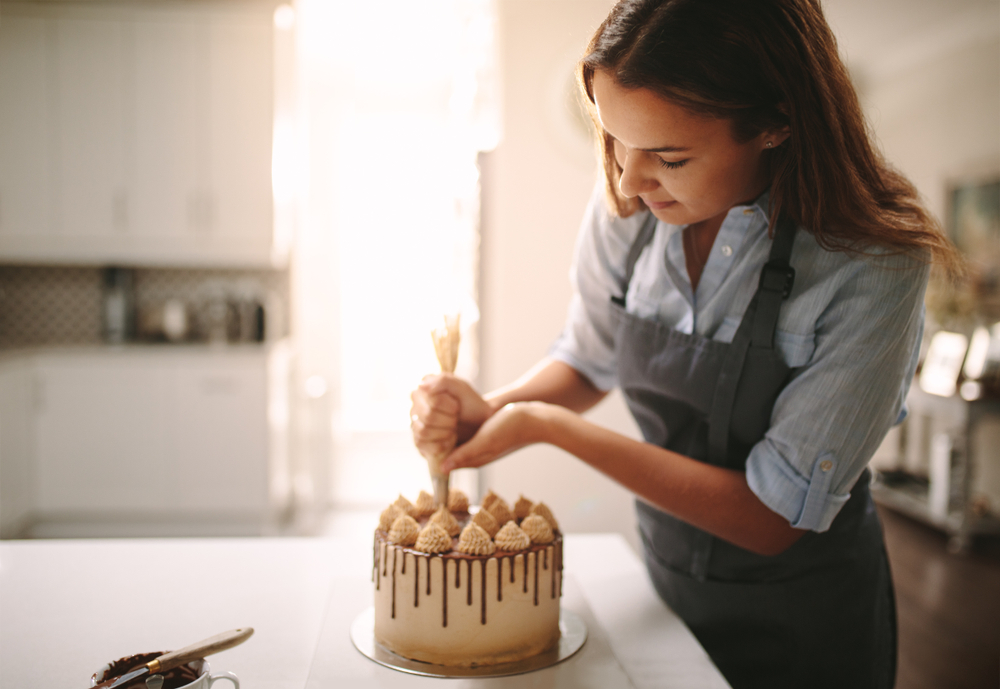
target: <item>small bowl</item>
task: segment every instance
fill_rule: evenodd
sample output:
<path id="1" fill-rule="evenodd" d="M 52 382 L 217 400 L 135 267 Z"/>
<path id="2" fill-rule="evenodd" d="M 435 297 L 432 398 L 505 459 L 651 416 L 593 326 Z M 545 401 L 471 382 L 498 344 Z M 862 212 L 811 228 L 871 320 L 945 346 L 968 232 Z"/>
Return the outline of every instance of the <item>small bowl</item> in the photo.
<path id="1" fill-rule="evenodd" d="M 107 679 L 123 674 L 131 669 L 137 669 L 139 665 L 147 663 L 166 652 L 152 652 L 123 657 L 105 665 L 92 675 L 91 682 L 91 687 L 95 687 Z M 235 688 L 239 689 L 239 680 L 233 673 L 227 672 L 215 675 L 210 675 L 211 669 L 209 663 L 204 659 L 197 659 L 188 663 L 187 666 L 197 674 L 197 678 L 182 686 L 177 689 L 208 689 L 217 679 L 226 679 L 232 682 Z"/>

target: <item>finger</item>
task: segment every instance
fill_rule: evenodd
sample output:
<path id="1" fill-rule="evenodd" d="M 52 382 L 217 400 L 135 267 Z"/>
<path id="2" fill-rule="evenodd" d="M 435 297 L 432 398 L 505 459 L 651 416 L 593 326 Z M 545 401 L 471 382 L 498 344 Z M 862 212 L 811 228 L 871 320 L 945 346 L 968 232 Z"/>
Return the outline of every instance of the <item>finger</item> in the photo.
<path id="1" fill-rule="evenodd" d="M 418 420 L 427 425 L 449 426 L 454 427 L 457 423 L 459 407 L 458 402 L 449 395 L 443 394 L 431 398 L 420 396 L 414 397 L 410 410 L 411 420 Z"/>
<path id="2" fill-rule="evenodd" d="M 486 443 L 475 436 L 472 440 L 456 448 L 442 461 L 440 467 L 446 473 L 459 468 L 474 468 L 483 466 L 497 458 L 495 453 L 490 451 Z"/>
<path id="3" fill-rule="evenodd" d="M 429 427 L 425 426 L 418 421 L 411 423 L 411 429 L 415 440 L 419 443 L 440 442 L 438 441 L 450 440 L 453 445 L 457 437 L 454 429 Z"/>

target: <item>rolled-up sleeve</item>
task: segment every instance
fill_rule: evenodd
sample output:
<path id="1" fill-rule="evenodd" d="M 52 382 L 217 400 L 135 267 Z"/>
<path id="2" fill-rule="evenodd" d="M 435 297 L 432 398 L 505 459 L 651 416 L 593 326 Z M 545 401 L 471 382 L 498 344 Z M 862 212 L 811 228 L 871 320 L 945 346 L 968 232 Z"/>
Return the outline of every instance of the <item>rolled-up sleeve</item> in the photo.
<path id="1" fill-rule="evenodd" d="M 898 420 L 917 361 L 918 346 L 923 326 L 923 299 L 928 273 L 927 266 L 914 266 L 911 259 L 897 258 L 851 260 L 851 277 L 843 281 L 815 324 L 816 349 L 808 364 L 796 370 L 774 405 L 770 427 L 763 439 L 752 449 L 746 464 L 747 481 L 752 491 L 772 510 L 785 517 L 793 527 L 817 531 L 827 531 L 888 429 Z"/>
<path id="2" fill-rule="evenodd" d="M 578 237 L 570 277 L 574 290 L 564 329 L 549 351 L 551 357 L 565 362 L 584 375 L 600 390 L 612 390 L 618 383 L 614 344 L 614 335 L 609 303 L 611 296 L 620 296 L 624 285 L 624 267 L 628 251 L 640 228 L 645 214 L 636 214 L 629 218 L 621 218 L 610 215 L 605 204 L 603 186 L 599 184 L 595 188 L 586 210 Z"/>

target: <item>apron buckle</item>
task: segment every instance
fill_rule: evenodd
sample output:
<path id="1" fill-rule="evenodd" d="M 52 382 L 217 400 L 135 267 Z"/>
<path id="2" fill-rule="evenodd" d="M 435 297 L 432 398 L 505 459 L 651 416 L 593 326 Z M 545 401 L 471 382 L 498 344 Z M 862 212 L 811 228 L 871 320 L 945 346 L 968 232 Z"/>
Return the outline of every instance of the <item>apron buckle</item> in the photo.
<path id="1" fill-rule="evenodd" d="M 763 290 L 771 292 L 781 292 L 783 300 L 790 295 L 794 283 L 795 271 L 786 261 L 769 261 L 763 268 L 760 275 L 759 286 Z"/>

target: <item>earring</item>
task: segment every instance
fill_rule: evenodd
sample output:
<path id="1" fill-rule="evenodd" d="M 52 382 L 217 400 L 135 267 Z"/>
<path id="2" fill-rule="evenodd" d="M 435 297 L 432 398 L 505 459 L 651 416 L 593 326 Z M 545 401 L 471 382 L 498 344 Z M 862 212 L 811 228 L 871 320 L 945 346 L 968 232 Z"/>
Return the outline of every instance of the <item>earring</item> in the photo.
<path id="1" fill-rule="evenodd" d="M 765 143 L 765 147 L 767 148 L 771 148 L 773 147 L 773 143 L 770 141 L 769 141 Z"/>

